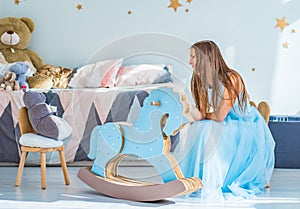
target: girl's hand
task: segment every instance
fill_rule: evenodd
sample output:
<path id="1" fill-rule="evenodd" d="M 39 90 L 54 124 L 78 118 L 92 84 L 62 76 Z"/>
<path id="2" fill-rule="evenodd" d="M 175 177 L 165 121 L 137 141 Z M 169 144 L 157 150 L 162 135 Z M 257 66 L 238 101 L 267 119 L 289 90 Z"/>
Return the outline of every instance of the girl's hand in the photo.
<path id="1" fill-rule="evenodd" d="M 203 118 L 203 117 L 199 111 L 195 106 L 191 105 L 190 104 L 190 109 L 189 113 L 193 120 L 194 121 L 202 120 Z"/>

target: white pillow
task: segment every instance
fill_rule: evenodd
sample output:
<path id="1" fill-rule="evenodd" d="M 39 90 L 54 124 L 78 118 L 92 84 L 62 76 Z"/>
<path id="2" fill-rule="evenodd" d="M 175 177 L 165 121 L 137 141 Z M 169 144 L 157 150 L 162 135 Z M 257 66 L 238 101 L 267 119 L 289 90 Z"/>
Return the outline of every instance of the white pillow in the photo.
<path id="1" fill-rule="evenodd" d="M 111 87 L 115 86 L 116 82 L 116 76 L 123 61 L 122 57 L 118 59 L 112 60 L 108 60 L 100 61 L 96 63 L 85 65 L 79 68 L 72 79 L 70 81 L 68 86 L 74 88 L 92 88 L 107 87 Z"/>
<path id="2" fill-rule="evenodd" d="M 130 86 L 141 85 L 157 83 L 165 83 L 170 82 L 172 81 L 171 74 L 172 71 L 171 66 L 163 65 L 142 64 L 140 65 L 122 66 L 119 71 L 118 74 L 117 79 L 116 86 Z"/>
<path id="3" fill-rule="evenodd" d="M 63 144 L 63 141 L 58 141 L 54 139 L 36 134 L 32 133 L 28 133 L 23 135 L 20 137 L 19 143 L 24 146 L 34 147 L 51 148 L 52 148 L 64 145 Z"/>

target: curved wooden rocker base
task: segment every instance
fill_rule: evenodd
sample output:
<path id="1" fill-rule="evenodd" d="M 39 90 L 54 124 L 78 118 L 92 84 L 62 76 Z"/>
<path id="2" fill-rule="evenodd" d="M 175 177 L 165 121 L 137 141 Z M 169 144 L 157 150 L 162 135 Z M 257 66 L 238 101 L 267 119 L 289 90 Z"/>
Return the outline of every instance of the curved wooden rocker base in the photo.
<path id="1" fill-rule="evenodd" d="M 124 177 L 104 178 L 91 172 L 90 167 L 85 168 L 81 168 L 78 173 L 78 178 L 82 180 L 86 184 L 94 189 L 98 192 L 111 197 L 135 201 L 142 201 L 144 202 L 161 200 L 167 198 L 178 196 L 190 193 L 198 190 L 202 188 L 203 186 L 199 178 L 194 177 L 174 180 L 170 182 L 161 184 L 154 184 L 135 180 Z"/>

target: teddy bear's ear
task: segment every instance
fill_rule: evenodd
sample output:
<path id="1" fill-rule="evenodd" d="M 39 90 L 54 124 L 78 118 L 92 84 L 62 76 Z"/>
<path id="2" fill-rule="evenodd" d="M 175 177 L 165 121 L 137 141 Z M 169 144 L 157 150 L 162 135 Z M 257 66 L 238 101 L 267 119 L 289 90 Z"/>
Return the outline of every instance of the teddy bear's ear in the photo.
<path id="1" fill-rule="evenodd" d="M 33 20 L 27 17 L 23 17 L 21 18 L 20 18 L 27 26 L 32 34 L 33 30 L 34 32 L 35 25 L 34 27 L 34 22 L 32 21 Z"/>

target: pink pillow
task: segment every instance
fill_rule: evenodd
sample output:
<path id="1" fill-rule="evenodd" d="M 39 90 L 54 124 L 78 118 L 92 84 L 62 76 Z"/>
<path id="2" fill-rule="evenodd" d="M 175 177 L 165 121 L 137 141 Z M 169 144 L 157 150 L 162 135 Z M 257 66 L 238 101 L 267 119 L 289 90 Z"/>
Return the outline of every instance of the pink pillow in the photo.
<path id="1" fill-rule="evenodd" d="M 172 77 L 172 66 L 163 65 L 141 64 L 140 65 L 122 66 L 118 72 L 116 86 L 127 86 L 144 85 L 156 83 L 162 83 L 171 82 L 172 80 L 171 75 Z"/>
<path id="2" fill-rule="evenodd" d="M 121 65 L 124 59 L 120 58 L 118 59 L 112 60 L 108 60 L 100 61 L 96 63 L 85 65 L 79 68 L 72 79 L 71 79 L 69 83 L 69 87 L 76 88 L 89 88 L 110 87 L 114 87 L 116 83 L 117 74 Z"/>

